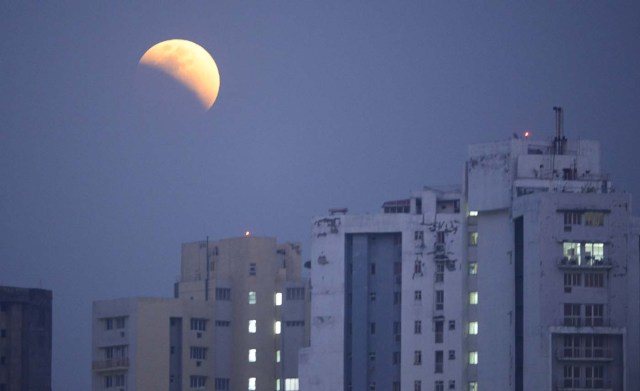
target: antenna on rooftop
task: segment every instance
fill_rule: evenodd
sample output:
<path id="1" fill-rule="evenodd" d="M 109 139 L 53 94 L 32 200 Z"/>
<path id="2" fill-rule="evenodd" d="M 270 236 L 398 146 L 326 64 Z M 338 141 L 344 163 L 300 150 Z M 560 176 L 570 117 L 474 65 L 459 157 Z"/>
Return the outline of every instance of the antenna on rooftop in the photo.
<path id="1" fill-rule="evenodd" d="M 563 109 L 558 106 L 552 108 L 554 109 L 556 116 L 556 135 L 554 139 L 554 154 L 564 154 L 566 146 L 567 139 L 564 135 L 564 128 Z"/>

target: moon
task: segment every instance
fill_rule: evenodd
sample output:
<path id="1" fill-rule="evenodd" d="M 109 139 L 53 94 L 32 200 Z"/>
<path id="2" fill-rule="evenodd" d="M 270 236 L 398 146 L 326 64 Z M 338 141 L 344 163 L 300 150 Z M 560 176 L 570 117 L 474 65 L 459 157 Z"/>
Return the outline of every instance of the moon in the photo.
<path id="1" fill-rule="evenodd" d="M 219 92 L 220 78 L 218 68 L 212 56 L 201 46 L 191 41 L 180 39 L 172 39 L 158 43 L 147 50 L 140 59 L 139 63 L 162 71 L 175 79 L 195 94 L 202 104 L 205 110 L 209 110 L 215 102 Z"/>

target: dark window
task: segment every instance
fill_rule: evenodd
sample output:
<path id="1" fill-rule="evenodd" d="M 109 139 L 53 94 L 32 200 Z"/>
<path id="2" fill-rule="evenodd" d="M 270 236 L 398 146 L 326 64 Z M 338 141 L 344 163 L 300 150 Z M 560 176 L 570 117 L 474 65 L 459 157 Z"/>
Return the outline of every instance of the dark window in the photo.
<path id="1" fill-rule="evenodd" d="M 250 263 L 249 266 L 249 275 L 251 276 L 255 276 L 256 274 L 256 270 L 257 268 L 256 263 Z"/>
<path id="2" fill-rule="evenodd" d="M 216 300 L 221 301 L 227 301 L 231 300 L 231 289 L 229 288 L 216 288 L 215 292 L 216 296 Z"/>

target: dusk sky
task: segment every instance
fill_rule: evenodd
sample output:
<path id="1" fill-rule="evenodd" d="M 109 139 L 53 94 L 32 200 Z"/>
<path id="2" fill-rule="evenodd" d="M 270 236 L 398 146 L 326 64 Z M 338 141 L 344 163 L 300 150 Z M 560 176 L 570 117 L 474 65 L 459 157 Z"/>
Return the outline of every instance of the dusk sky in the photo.
<path id="1" fill-rule="evenodd" d="M 554 135 L 554 105 L 564 107 L 566 137 L 601 140 L 603 169 L 611 175 L 616 191 L 628 191 L 640 200 L 640 1 L 438 2 L 422 1 L 214 1 L 187 2 L 52 2 L 0 1 L 0 285 L 50 288 L 54 294 L 53 391 L 90 390 L 92 301 L 131 296 L 171 296 L 180 266 L 180 246 L 182 242 L 238 236 L 249 230 L 255 235 L 302 242 L 305 260 L 309 252 L 311 219 L 333 207 L 348 207 L 351 213 L 378 212 L 383 201 L 404 198 L 424 185 L 461 184 L 468 144 L 504 140 L 529 129 L 534 139 L 549 140 Z M 174 38 L 192 40 L 209 51 L 219 67 L 221 82 L 218 100 L 208 112 L 186 88 L 164 75 L 138 65 L 139 58 L 155 43 Z"/>

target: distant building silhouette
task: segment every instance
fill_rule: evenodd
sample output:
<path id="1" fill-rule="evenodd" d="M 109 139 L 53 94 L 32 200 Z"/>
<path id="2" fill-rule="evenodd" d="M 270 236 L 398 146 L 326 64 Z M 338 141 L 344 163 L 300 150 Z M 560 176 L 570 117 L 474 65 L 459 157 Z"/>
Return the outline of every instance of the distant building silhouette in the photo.
<path id="1" fill-rule="evenodd" d="M 561 391 L 594 390 L 620 391 L 634 389 L 640 382 L 640 259 L 639 248 L 640 220 L 631 216 L 631 196 L 613 192 L 608 178 L 600 172 L 600 144 L 592 141 L 567 141 L 560 131 L 551 143 L 515 138 L 507 141 L 470 146 L 462 190 L 425 188 L 405 200 L 385 202 L 381 214 L 364 215 L 332 214 L 313 220 L 311 255 L 311 345 L 300 353 L 301 389 L 305 391 L 338 390 L 442 391 L 447 390 Z"/>
<path id="2" fill-rule="evenodd" d="M 137 298 L 94 302 L 93 311 L 93 390 L 155 391 L 161 389 L 172 391 L 191 390 L 229 390 L 298 389 L 298 350 L 308 344 L 308 281 L 302 277 L 299 245 L 291 243 L 277 244 L 275 238 L 248 236 L 214 241 L 201 241 L 182 244 L 181 280 L 175 285 L 175 299 Z"/>
<path id="3" fill-rule="evenodd" d="M 52 292 L 48 290 L 0 286 L 0 391 L 51 391 L 52 324 Z"/>

